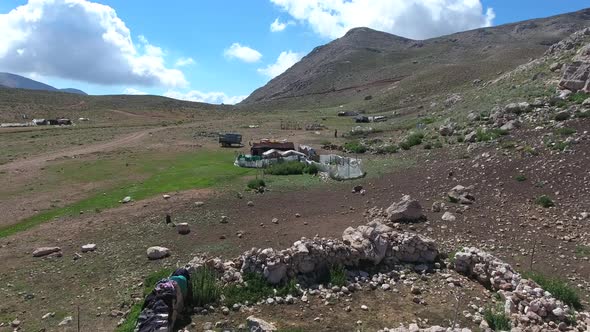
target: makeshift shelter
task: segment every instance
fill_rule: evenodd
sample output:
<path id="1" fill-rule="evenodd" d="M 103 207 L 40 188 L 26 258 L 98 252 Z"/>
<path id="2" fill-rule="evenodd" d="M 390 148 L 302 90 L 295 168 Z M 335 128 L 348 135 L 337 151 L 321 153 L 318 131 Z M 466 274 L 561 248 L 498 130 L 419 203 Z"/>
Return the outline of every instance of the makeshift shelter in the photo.
<path id="1" fill-rule="evenodd" d="M 319 155 L 320 163 L 313 162 L 321 172 L 325 172 L 329 174 L 330 178 L 337 180 L 346 180 L 364 177 L 366 173 L 362 169 L 362 160 L 354 158 L 340 156 L 331 154 L 332 155 Z"/>
<path id="2" fill-rule="evenodd" d="M 251 155 L 256 156 L 262 156 L 264 152 L 273 149 L 283 151 L 295 150 L 294 143 L 290 142 L 262 141 L 258 143 L 253 143 L 251 150 Z"/>

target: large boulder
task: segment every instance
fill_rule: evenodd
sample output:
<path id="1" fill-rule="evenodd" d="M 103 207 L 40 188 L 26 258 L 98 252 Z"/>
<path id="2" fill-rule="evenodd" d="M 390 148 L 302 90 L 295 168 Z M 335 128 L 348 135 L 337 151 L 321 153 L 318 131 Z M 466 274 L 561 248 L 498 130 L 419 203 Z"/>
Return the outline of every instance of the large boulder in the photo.
<path id="1" fill-rule="evenodd" d="M 269 332 L 278 331 L 278 330 L 275 325 L 267 322 L 254 316 L 249 316 L 247 319 L 247 326 L 250 332 Z"/>
<path id="2" fill-rule="evenodd" d="M 171 251 L 167 248 L 159 246 L 155 246 L 147 249 L 147 257 L 151 260 L 155 260 L 164 258 L 169 256 Z"/>
<path id="3" fill-rule="evenodd" d="M 417 222 L 422 221 L 426 219 L 420 204 L 417 200 L 412 200 L 409 195 L 404 195 L 401 201 L 392 204 L 386 211 L 387 216 L 390 221 L 395 223 L 400 222 Z"/>
<path id="4" fill-rule="evenodd" d="M 363 225 L 356 228 L 348 227 L 343 233 L 342 239 L 345 244 L 349 244 L 352 248 L 360 253 L 360 259 L 371 261 L 375 264 L 379 264 L 385 256 L 388 248 L 388 240 L 382 235 L 392 229 L 382 224 L 375 224 L 375 226 Z"/>
<path id="5" fill-rule="evenodd" d="M 559 85 L 561 89 L 566 89 L 574 92 L 581 91 L 588 93 L 590 93 L 590 62 L 581 62 L 577 61 L 579 62 L 574 62 L 568 65 L 564 68 L 562 77 Z"/>

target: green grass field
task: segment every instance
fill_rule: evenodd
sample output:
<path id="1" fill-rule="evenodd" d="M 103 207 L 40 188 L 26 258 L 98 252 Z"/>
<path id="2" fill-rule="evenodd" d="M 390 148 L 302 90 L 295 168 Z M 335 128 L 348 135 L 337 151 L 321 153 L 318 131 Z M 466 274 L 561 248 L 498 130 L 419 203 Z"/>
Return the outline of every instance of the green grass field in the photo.
<path id="1" fill-rule="evenodd" d="M 233 153 L 225 151 L 206 151 L 173 156 L 167 155 L 163 156 L 150 154 L 140 155 L 129 161 L 113 158 L 91 162 L 71 162 L 50 168 L 48 172 L 56 177 L 51 181 L 56 181 L 60 179 L 74 183 L 82 183 L 105 180 L 117 183 L 116 187 L 95 192 L 89 197 L 73 204 L 43 212 L 13 225 L 0 229 L 0 238 L 6 237 L 21 231 L 29 229 L 44 222 L 56 218 L 90 212 L 99 212 L 103 209 L 113 208 L 120 205 L 119 201 L 128 195 L 134 200 L 139 200 L 155 196 L 164 193 L 192 189 L 208 188 L 229 183 L 233 180 L 255 173 L 255 170 L 240 168 L 233 165 Z"/>

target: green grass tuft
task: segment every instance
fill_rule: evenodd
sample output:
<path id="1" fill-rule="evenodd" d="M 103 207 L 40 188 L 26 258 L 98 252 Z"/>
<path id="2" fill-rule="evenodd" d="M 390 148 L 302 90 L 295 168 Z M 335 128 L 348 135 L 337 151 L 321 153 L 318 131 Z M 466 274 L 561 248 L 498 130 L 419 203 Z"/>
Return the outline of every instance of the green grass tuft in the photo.
<path id="1" fill-rule="evenodd" d="M 261 300 L 275 295 L 275 289 L 278 296 L 285 296 L 289 294 L 293 295 L 297 294 L 296 282 L 293 280 L 283 286 L 276 288 L 265 280 L 264 277 L 257 273 L 245 273 L 243 277 L 244 281 L 244 285 L 235 284 L 231 284 L 223 288 L 222 292 L 225 297 L 224 303 L 229 306 L 232 306 L 237 303 L 243 304 L 246 302 L 255 303 Z"/>
<path id="2" fill-rule="evenodd" d="M 543 196 L 538 197 L 535 202 L 539 205 L 545 208 L 547 208 L 555 206 L 555 205 L 552 199 L 549 197 L 545 195 L 541 195 Z"/>
<path id="3" fill-rule="evenodd" d="M 290 161 L 288 162 L 282 162 L 274 164 L 264 170 L 265 174 L 276 175 L 291 175 L 310 174 L 314 175 L 318 173 L 318 168 L 314 165 L 308 165 L 304 163 L 296 161 Z"/>
<path id="4" fill-rule="evenodd" d="M 515 180 L 519 182 L 523 182 L 527 180 L 526 176 L 523 174 L 519 174 L 515 176 Z"/>
<path id="5" fill-rule="evenodd" d="M 488 308 L 484 311 L 484 318 L 490 328 L 495 331 L 511 331 L 511 323 L 510 318 L 506 316 L 506 315 L 500 307 L 497 311 L 492 309 Z"/>
<path id="6" fill-rule="evenodd" d="M 406 137 L 404 141 L 402 141 L 399 145 L 402 149 L 407 150 L 411 149 L 411 147 L 416 146 L 422 144 L 422 140 L 424 139 L 424 134 L 419 132 L 415 133 L 413 133 Z"/>
<path id="7" fill-rule="evenodd" d="M 355 153 L 362 154 L 366 152 L 367 150 L 366 146 L 365 146 L 361 143 L 359 141 L 353 140 L 355 141 L 350 141 L 345 143 L 344 146 L 345 150 L 349 151 L 351 153 Z"/>
<path id="8" fill-rule="evenodd" d="M 254 190 L 258 190 L 261 188 L 265 187 L 266 185 L 265 181 L 262 179 L 253 179 L 247 182 L 247 188 Z"/>
<path id="9" fill-rule="evenodd" d="M 484 130 L 480 128 L 476 131 L 476 135 L 477 141 L 482 142 L 491 141 L 496 139 L 502 136 L 506 136 L 510 133 L 506 130 L 500 129 L 494 129 Z"/>
<path id="10" fill-rule="evenodd" d="M 192 274 L 191 279 L 193 294 L 193 305 L 202 307 L 209 304 L 214 304 L 219 300 L 221 293 L 221 289 L 218 284 L 216 276 L 214 271 L 208 268 L 202 268 Z"/>
<path id="11" fill-rule="evenodd" d="M 567 136 L 573 135 L 576 131 L 575 129 L 566 127 L 564 127 L 562 128 L 556 129 L 555 132 L 556 135 Z"/>
<path id="12" fill-rule="evenodd" d="M 338 286 L 342 287 L 347 285 L 347 280 L 346 269 L 341 265 L 335 265 L 330 268 L 329 273 L 329 282 L 334 286 Z"/>
<path id="13" fill-rule="evenodd" d="M 581 309 L 582 307 L 579 296 L 574 288 L 570 287 L 566 282 L 560 279 L 554 278 L 550 278 L 539 273 L 533 272 L 528 272 L 523 274 L 524 277 L 530 279 L 534 281 L 538 284 L 546 291 L 552 294 L 555 298 L 576 309 Z"/>

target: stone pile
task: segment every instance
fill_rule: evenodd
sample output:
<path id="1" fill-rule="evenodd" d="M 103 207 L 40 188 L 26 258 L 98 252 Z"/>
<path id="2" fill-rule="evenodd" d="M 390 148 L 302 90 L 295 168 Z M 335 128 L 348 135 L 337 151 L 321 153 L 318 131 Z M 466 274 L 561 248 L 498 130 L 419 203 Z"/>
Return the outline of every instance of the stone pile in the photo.
<path id="1" fill-rule="evenodd" d="M 396 231 L 385 224 L 386 222 L 414 220 L 421 220 L 425 218 L 419 203 L 405 195 L 401 201 L 390 206 L 386 212 L 375 208 L 370 210 L 375 219 L 365 225 L 354 228 L 350 227 L 343 232 L 342 239 L 316 238 L 310 239 L 302 238 L 290 247 L 284 250 L 253 248 L 247 251 L 235 260 L 229 261 L 224 261 L 218 258 L 209 259 L 202 257 L 196 257 L 189 264 L 189 268 L 198 268 L 204 266 L 214 269 L 222 275 L 222 281 L 226 283 L 233 282 L 241 282 L 243 273 L 261 273 L 270 284 L 277 284 L 296 277 L 312 282 L 330 266 L 339 265 L 350 267 L 355 267 L 363 263 L 369 263 L 393 268 L 397 264 L 403 263 L 426 264 L 434 263 L 439 253 L 436 245 L 433 240 L 418 234 Z"/>
<path id="2" fill-rule="evenodd" d="M 475 248 L 465 248 L 455 254 L 455 271 L 475 279 L 483 285 L 493 290 L 498 291 L 505 300 L 504 313 L 512 318 L 513 327 L 526 331 L 532 327 L 540 327 L 547 330 L 557 330 L 565 331 L 568 327 L 568 318 L 574 312 L 568 306 L 556 299 L 532 280 L 525 279 L 509 265 L 490 254 Z"/>

